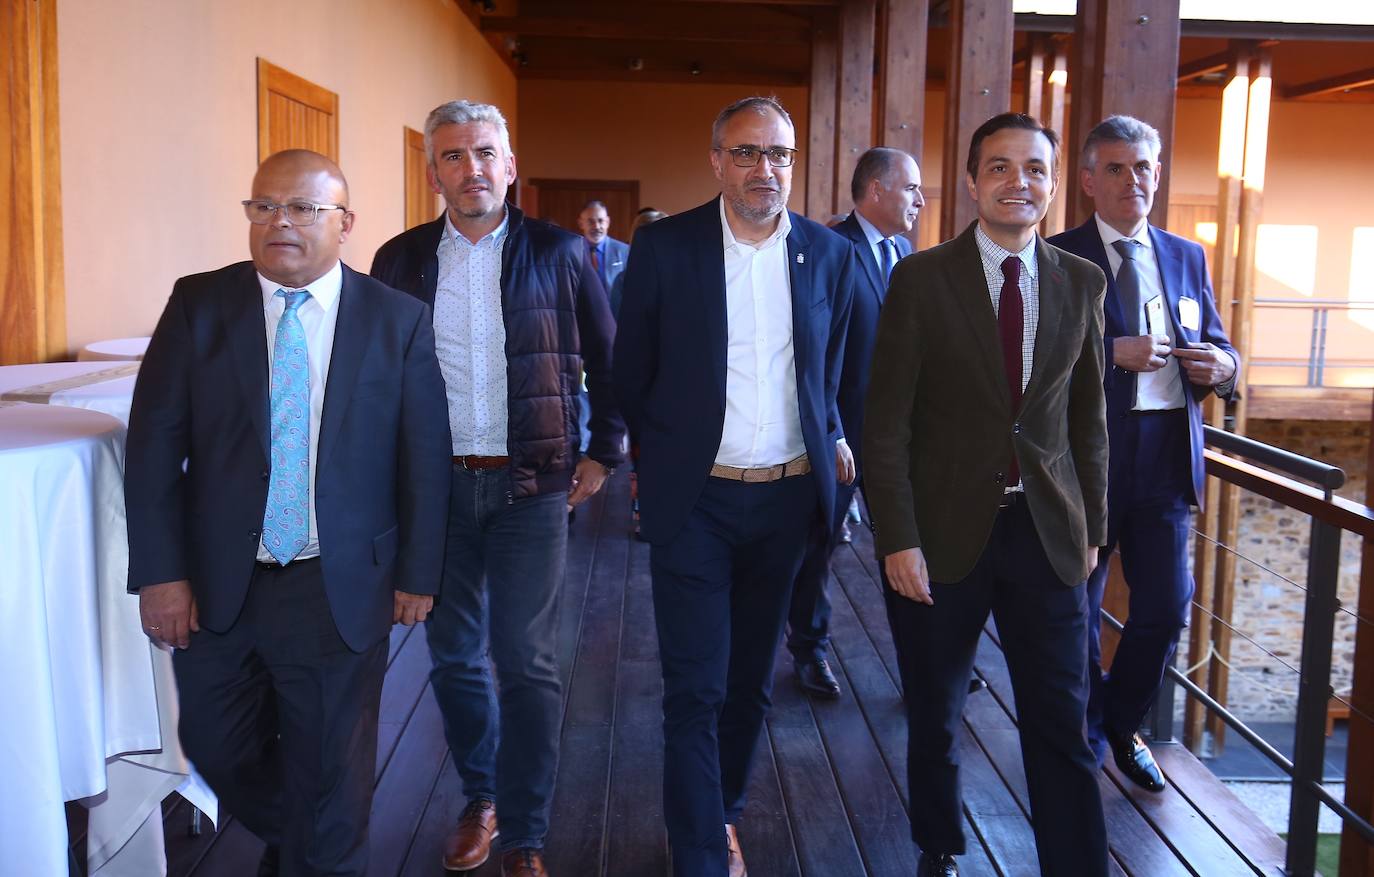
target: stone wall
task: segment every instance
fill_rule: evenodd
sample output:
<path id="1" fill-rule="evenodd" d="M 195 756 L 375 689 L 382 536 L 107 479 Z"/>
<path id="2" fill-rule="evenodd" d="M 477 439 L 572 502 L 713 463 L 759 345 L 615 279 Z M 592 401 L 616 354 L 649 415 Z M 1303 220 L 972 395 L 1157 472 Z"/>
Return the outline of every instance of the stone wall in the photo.
<path id="1" fill-rule="evenodd" d="M 1299 586 L 1305 587 L 1310 518 L 1257 495 L 1242 493 L 1238 552 L 1250 561 L 1238 559 L 1233 626 L 1296 668 L 1300 663 L 1305 594 Z M 1369 423 L 1259 420 L 1249 423 L 1249 437 L 1343 468 L 1348 479 L 1337 495 L 1360 502 L 1365 502 Z M 1232 636 L 1231 663 L 1230 708 L 1247 721 L 1291 719 L 1295 711 L 1298 675 L 1239 636 Z M 1353 663 L 1355 619 L 1345 612 L 1337 612 L 1332 682 L 1337 693 L 1348 694 Z M 1339 597 L 1352 614 L 1357 604 L 1361 540 L 1350 534 L 1343 535 Z"/>

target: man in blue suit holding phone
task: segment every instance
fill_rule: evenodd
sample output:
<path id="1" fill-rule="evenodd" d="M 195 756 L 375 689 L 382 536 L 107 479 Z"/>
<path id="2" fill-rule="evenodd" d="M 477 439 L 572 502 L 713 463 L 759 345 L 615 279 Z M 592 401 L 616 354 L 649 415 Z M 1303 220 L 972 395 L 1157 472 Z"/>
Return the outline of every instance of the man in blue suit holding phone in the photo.
<path id="1" fill-rule="evenodd" d="M 675 873 L 679 877 L 740 877 L 746 871 L 735 828 L 744 807 L 749 770 L 769 704 L 773 664 L 811 520 L 834 509 L 837 481 L 853 481 L 853 458 L 845 443 L 835 400 L 851 300 L 852 246 L 823 227 L 786 210 L 795 156 L 795 132 L 789 116 L 774 98 L 748 97 L 723 109 L 713 124 L 710 161 L 722 188 L 719 198 L 641 229 L 631 250 L 613 362 L 614 386 L 622 411 L 638 444 L 642 534 L 651 545 L 652 590 L 664 682 L 665 814 Z"/>
<path id="2" fill-rule="evenodd" d="M 1187 567 L 1190 506 L 1201 506 L 1204 494 L 1202 402 L 1210 392 L 1228 400 L 1234 394 L 1239 358 L 1223 328 L 1212 294 L 1203 250 L 1198 244 L 1149 225 L 1148 218 L 1161 173 L 1159 132 L 1130 116 L 1109 116 L 1090 132 L 1083 147 L 1080 183 L 1095 205 L 1095 215 L 1081 226 L 1049 239 L 1053 244 L 1096 263 L 1109 278 L 1105 302 L 1105 379 L 1110 447 L 1108 543 L 1088 581 L 1090 607 L 1089 668 L 1091 690 L 1088 713 L 1089 736 L 1100 761 L 1109 750 L 1118 767 L 1133 782 L 1153 792 L 1164 789 L 1163 776 L 1137 730 L 1154 703 L 1188 617 L 1194 584 Z M 1107 678 L 1102 675 L 1098 617 L 1113 547 L 1118 547 L 1130 592 L 1128 620 Z"/>

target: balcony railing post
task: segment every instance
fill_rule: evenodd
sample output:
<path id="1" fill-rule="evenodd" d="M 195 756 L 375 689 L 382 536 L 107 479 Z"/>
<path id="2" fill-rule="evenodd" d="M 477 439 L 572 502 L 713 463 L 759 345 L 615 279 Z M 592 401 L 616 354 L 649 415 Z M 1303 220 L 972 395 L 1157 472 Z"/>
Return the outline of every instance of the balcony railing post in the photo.
<path id="1" fill-rule="evenodd" d="M 1318 368 L 1317 363 L 1318 357 L 1321 314 L 1321 309 L 1313 307 L 1312 317 L 1307 375 L 1307 386 L 1318 386 L 1320 382 L 1317 373 Z"/>
<path id="2" fill-rule="evenodd" d="M 1316 840 L 1320 801 L 1310 784 L 1321 784 L 1323 776 L 1326 713 L 1331 693 L 1330 681 L 1335 615 L 1338 610 L 1337 588 L 1339 571 L 1341 530 L 1336 526 L 1314 519 L 1311 529 L 1296 723 L 1286 863 L 1286 872 L 1293 877 L 1311 877 L 1315 872 Z"/>

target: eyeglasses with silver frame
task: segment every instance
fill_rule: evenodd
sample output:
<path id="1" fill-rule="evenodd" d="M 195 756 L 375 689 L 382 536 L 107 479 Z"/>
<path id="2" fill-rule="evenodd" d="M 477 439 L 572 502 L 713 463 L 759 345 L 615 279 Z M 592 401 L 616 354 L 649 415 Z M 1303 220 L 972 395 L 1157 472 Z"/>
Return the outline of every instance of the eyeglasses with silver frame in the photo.
<path id="1" fill-rule="evenodd" d="M 333 210 L 348 211 L 347 206 L 334 204 L 318 204 L 306 201 L 293 201 L 283 204 L 261 199 L 249 199 L 241 202 L 246 216 L 251 223 L 258 225 L 266 225 L 274 221 L 278 211 L 285 211 L 286 218 L 294 226 L 299 227 L 313 225 L 317 221 L 320 210 Z"/>
<path id="2" fill-rule="evenodd" d="M 772 167 L 788 167 L 792 165 L 799 150 L 792 148 L 779 146 L 763 147 L 752 144 L 746 144 L 733 147 L 713 147 L 718 151 L 722 151 L 730 153 L 734 165 L 738 167 L 754 167 L 766 156 L 769 163 Z"/>

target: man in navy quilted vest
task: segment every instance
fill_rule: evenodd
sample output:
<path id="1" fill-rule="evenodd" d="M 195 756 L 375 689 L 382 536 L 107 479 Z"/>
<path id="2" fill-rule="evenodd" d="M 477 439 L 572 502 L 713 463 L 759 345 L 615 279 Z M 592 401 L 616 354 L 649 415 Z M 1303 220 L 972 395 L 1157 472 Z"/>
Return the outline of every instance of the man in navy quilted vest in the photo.
<path id="1" fill-rule="evenodd" d="M 436 107 L 425 124 L 430 186 L 447 202 L 444 214 L 383 244 L 374 261 L 372 275 L 431 304 L 453 440 L 452 495 L 442 595 L 426 628 L 434 667 L 431 678 L 467 803 L 442 855 L 445 869 L 465 872 L 485 863 L 498 836 L 503 875 L 545 875 L 541 851 L 547 831 L 559 746 L 561 687 L 556 658 L 557 598 L 564 572 L 568 506 L 576 506 L 598 491 L 623 454 L 624 426 L 612 400 L 610 371 L 614 326 L 603 282 L 590 262 L 582 237 L 527 216 L 504 198 L 517 173 L 506 123 L 497 107 L 459 100 Z M 580 455 L 576 397 L 584 367 L 591 412 L 588 451 Z M 488 656 L 500 684 L 494 686 Z"/>

